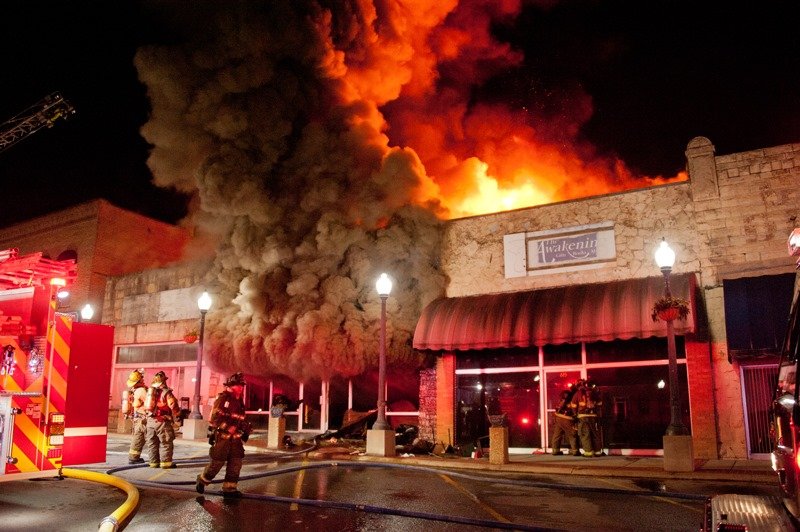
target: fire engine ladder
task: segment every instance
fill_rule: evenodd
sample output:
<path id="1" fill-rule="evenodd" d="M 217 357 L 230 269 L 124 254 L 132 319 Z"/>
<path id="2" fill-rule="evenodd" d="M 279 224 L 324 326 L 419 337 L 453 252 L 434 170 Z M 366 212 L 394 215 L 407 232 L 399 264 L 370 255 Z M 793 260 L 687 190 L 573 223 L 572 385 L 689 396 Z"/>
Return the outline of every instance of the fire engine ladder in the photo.
<path id="1" fill-rule="evenodd" d="M 0 153 L 21 140 L 45 127 L 50 128 L 59 119 L 66 119 L 76 112 L 71 104 L 62 97 L 60 93 L 53 92 L 28 108 L 0 125 Z"/>

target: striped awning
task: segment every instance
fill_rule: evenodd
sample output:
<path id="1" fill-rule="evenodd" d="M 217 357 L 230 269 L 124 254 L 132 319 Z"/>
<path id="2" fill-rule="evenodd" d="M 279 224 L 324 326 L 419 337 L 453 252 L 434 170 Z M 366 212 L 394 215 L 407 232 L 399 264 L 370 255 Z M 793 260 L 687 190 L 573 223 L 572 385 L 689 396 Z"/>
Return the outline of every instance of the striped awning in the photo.
<path id="1" fill-rule="evenodd" d="M 555 344 L 666 336 L 666 324 L 660 320 L 654 322 L 651 317 L 653 303 L 664 294 L 664 277 L 660 276 L 604 283 L 577 285 L 530 291 L 491 294 L 435 300 L 425 308 L 415 330 L 413 348 L 420 350 L 467 350 L 537 346 Z M 696 277 L 692 274 L 671 274 L 670 285 L 672 295 L 690 301 L 691 309 L 688 319 L 674 321 L 675 334 L 682 335 L 693 332 L 696 326 L 695 297 Z"/>

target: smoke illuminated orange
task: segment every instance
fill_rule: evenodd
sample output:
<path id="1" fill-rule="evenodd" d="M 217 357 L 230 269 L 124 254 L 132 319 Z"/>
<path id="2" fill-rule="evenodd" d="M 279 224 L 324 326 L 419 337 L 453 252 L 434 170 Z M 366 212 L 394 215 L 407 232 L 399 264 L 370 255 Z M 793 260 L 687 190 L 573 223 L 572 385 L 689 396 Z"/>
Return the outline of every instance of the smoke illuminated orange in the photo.
<path id="1" fill-rule="evenodd" d="M 595 149 L 579 139 L 580 128 L 593 116 L 591 97 L 577 89 L 547 98 L 561 98 L 564 111 L 556 116 L 538 116 L 524 108 L 513 109 L 502 103 L 474 102 L 472 89 L 498 73 L 520 66 L 523 55 L 491 37 L 491 22 L 519 14 L 520 0 L 476 0 L 469 2 L 416 0 L 413 9 L 398 8 L 388 13 L 392 31 L 379 32 L 374 24 L 362 25 L 361 48 L 337 55 L 331 40 L 329 57 L 338 57 L 328 65 L 330 77 L 340 79 L 345 85 L 340 93 L 346 101 L 363 105 L 365 119 L 375 129 L 378 143 L 414 151 L 419 159 L 419 186 L 414 197 L 421 204 L 437 203 L 445 210 L 439 215 L 454 218 L 516 209 L 686 179 L 684 173 L 664 179 L 633 175 L 624 162 L 610 155 L 597 155 Z M 370 10 L 371 22 L 376 13 Z"/>

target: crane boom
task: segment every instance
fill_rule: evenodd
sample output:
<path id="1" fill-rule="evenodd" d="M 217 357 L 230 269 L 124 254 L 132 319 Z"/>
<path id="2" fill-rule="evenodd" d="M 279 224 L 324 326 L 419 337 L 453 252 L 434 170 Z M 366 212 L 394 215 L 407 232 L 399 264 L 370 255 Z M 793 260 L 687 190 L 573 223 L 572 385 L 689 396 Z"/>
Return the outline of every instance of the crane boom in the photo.
<path id="1" fill-rule="evenodd" d="M 0 153 L 23 139 L 45 127 L 49 128 L 59 119 L 66 119 L 76 112 L 71 104 L 61 96 L 60 92 L 53 92 L 17 115 L 0 124 Z"/>

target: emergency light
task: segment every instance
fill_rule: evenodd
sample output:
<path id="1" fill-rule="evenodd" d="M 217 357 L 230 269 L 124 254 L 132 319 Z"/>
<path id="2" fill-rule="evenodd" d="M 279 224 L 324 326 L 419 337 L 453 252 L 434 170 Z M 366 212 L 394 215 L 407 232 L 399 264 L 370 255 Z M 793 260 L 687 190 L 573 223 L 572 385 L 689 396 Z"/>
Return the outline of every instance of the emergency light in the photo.
<path id="1" fill-rule="evenodd" d="M 64 441 L 65 415 L 61 413 L 50 413 L 50 421 L 48 427 L 48 444 L 51 446 L 58 446 L 63 445 Z"/>

